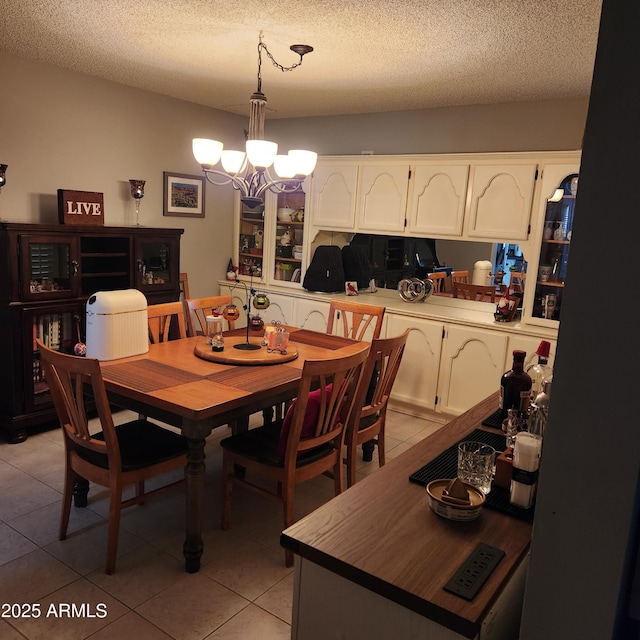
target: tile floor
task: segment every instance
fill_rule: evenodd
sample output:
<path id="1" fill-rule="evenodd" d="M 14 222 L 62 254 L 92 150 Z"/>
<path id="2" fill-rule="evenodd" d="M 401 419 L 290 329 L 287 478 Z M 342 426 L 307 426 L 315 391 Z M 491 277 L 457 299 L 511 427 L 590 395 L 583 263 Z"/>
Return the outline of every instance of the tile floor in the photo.
<path id="1" fill-rule="evenodd" d="M 231 528 L 227 533 L 219 529 L 220 499 L 220 439 L 229 433 L 221 428 L 206 441 L 208 502 L 204 526 L 204 552 L 200 573 L 187 575 L 183 569 L 184 497 L 181 489 L 169 491 L 141 506 L 133 506 L 123 511 L 116 570 L 110 577 L 104 573 L 108 504 L 105 493 L 99 486 L 90 490 L 88 508 L 72 510 L 67 541 L 57 539 L 63 477 L 63 447 L 60 429 L 29 436 L 28 441 L 13 446 L 0 441 L 0 636 L 4 640 L 32 639 L 99 640 L 133 637 L 142 640 L 277 640 L 289 638 L 292 605 L 293 569 L 286 568 L 280 542 L 281 506 L 239 489 L 235 492 Z M 391 459 L 439 428 L 442 424 L 389 411 L 387 426 L 387 456 Z M 296 501 L 297 518 L 304 516 L 332 497 L 332 481 L 324 476 L 299 486 Z M 358 474 L 361 479 L 378 468 L 376 457 L 370 464 L 360 461 Z M 115 414 L 116 422 L 132 419 L 133 415 L 126 411 Z"/>

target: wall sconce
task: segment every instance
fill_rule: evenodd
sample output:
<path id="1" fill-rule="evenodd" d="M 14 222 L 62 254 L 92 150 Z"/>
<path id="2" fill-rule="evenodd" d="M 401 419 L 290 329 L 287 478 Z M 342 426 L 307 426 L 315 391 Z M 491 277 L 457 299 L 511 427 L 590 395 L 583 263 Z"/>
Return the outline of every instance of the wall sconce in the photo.
<path id="1" fill-rule="evenodd" d="M 2 188 L 6 183 L 6 176 L 5 174 L 8 167 L 8 165 L 6 164 L 0 164 L 0 192 Z"/>
<path id="2" fill-rule="evenodd" d="M 144 180 L 138 180 L 130 179 L 131 195 L 135 200 L 136 206 L 136 225 L 139 226 L 139 211 L 140 201 L 144 196 L 144 188 L 146 181 Z"/>

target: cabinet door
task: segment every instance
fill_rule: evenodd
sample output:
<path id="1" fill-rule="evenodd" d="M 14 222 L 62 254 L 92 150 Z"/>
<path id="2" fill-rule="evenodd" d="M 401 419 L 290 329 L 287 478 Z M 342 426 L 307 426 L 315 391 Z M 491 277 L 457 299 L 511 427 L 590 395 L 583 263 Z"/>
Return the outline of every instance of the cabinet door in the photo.
<path id="1" fill-rule="evenodd" d="M 357 163 L 344 164 L 338 163 L 316 165 L 311 186 L 311 221 L 315 227 L 326 229 L 355 230 L 356 197 L 359 167 Z"/>
<path id="2" fill-rule="evenodd" d="M 407 212 L 408 227 L 409 233 L 427 235 L 462 236 L 469 172 L 469 164 L 447 166 L 418 164 L 413 167 L 410 183 Z"/>
<path id="3" fill-rule="evenodd" d="M 80 290 L 80 283 L 78 249 L 78 238 L 70 235 L 22 234 L 19 242 L 20 252 L 21 298 L 26 301 L 43 301 L 78 297 Z"/>
<path id="4" fill-rule="evenodd" d="M 442 341 L 443 324 L 422 319 L 388 313 L 386 317 L 387 326 L 385 336 L 396 336 L 404 332 L 408 327 L 410 331 L 395 383 L 391 395 L 391 399 L 394 404 L 410 409 L 420 408 L 433 410 L 436 406 L 437 383 Z"/>
<path id="5" fill-rule="evenodd" d="M 328 320 L 329 303 L 306 300 L 298 298 L 295 302 L 295 326 L 300 328 L 322 332 L 326 332 Z"/>
<path id="6" fill-rule="evenodd" d="M 290 193 L 278 193 L 275 199 L 275 212 L 271 219 L 275 221 L 275 228 L 270 247 L 273 258 L 267 283 L 283 284 L 288 287 L 289 282 L 299 288 L 306 265 L 303 260 L 305 225 L 304 221 L 306 198 L 305 192 L 301 189 Z M 271 213 L 268 206 L 267 214 Z"/>
<path id="7" fill-rule="evenodd" d="M 271 293 L 267 293 L 271 305 L 265 310 L 260 313 L 265 323 L 278 321 L 286 325 L 292 325 L 294 318 L 294 298 Z"/>
<path id="8" fill-rule="evenodd" d="M 446 336 L 444 340 L 438 385 L 439 411 L 455 415 L 462 413 L 499 389 L 500 379 L 505 370 L 504 365 L 509 334 L 453 325 L 449 325 L 446 330 Z"/>
<path id="9" fill-rule="evenodd" d="M 248 281 L 252 275 L 254 282 L 264 280 L 266 273 L 266 266 L 264 262 L 264 253 L 266 253 L 268 240 L 265 224 L 265 205 L 252 209 L 240 202 L 238 197 L 238 206 L 239 213 L 236 219 L 236 246 L 234 250 L 234 264 L 238 267 L 237 275 Z"/>
<path id="10" fill-rule="evenodd" d="M 143 292 L 151 304 L 162 301 L 168 292 L 179 292 L 179 238 L 166 236 L 140 236 L 135 238 L 136 287 Z"/>
<path id="11" fill-rule="evenodd" d="M 521 165 L 477 165 L 474 169 L 472 183 L 470 218 L 467 230 L 468 236 L 494 238 L 501 241 L 512 240 L 526 240 L 528 236 L 530 218 L 536 174 L 536 164 L 523 164 Z"/>
<path id="12" fill-rule="evenodd" d="M 377 231 L 400 232 L 404 231 L 409 171 L 409 167 L 406 163 L 397 165 L 365 165 L 360 168 L 361 174 L 358 196 L 358 229 L 362 231 Z"/>
<path id="13" fill-rule="evenodd" d="M 545 165 L 542 176 L 539 221 L 536 237 L 539 243 L 532 253 L 528 268 L 527 285 L 525 289 L 524 315 L 529 323 L 554 327 L 559 325 L 569 254 L 578 182 L 579 164 Z"/>

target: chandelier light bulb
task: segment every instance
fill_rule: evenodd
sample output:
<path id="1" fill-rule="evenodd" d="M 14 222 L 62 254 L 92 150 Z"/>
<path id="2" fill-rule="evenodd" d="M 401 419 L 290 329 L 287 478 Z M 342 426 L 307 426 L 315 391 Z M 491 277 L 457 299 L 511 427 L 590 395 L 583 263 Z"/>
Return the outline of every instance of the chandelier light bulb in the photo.
<path id="1" fill-rule="evenodd" d="M 217 186 L 231 185 L 240 192 L 241 201 L 251 209 L 264 204 L 264 194 L 267 190 L 278 193 L 290 193 L 300 189 L 303 179 L 311 173 L 315 167 L 317 156 L 315 152 L 303 150 L 292 150 L 286 155 L 277 156 L 278 144 L 263 139 L 266 104 L 267 99 L 262 90 L 261 64 L 263 49 L 275 66 L 282 71 L 290 71 L 301 65 L 303 56 L 314 50 L 310 45 L 293 45 L 289 48 L 299 56 L 299 61 L 291 66 L 286 67 L 278 63 L 270 53 L 260 34 L 258 49 L 258 81 L 257 90 L 250 97 L 249 133 L 246 145 L 246 153 L 239 151 L 225 150 L 222 142 L 203 138 L 195 138 L 192 142 L 193 153 L 196 160 L 201 166 L 208 182 Z M 223 168 L 215 168 L 220 160 Z M 268 170 L 273 166 L 274 174 Z"/>

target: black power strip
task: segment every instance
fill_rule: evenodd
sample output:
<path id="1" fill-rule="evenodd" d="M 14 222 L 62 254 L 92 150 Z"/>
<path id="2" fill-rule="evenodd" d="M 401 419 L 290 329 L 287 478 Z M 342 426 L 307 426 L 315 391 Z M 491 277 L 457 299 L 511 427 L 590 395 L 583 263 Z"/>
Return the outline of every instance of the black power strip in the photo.
<path id="1" fill-rule="evenodd" d="M 448 591 L 470 601 L 475 597 L 489 576 L 504 556 L 505 552 L 497 548 L 481 543 L 480 543 L 463 563 L 443 588 Z"/>

